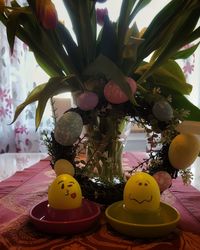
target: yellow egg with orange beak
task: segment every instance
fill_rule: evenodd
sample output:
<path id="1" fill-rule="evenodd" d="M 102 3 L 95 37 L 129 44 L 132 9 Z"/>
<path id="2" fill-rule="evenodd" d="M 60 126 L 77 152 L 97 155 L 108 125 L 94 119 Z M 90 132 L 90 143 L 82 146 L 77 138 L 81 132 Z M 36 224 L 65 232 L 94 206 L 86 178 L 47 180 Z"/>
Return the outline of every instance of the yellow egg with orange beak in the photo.
<path id="1" fill-rule="evenodd" d="M 51 208 L 63 210 L 68 209 L 73 209 L 81 207 L 82 203 L 82 192 L 79 184 L 75 179 L 75 178 L 68 174 L 61 174 L 53 181 L 49 187 L 48 192 L 48 201 Z"/>

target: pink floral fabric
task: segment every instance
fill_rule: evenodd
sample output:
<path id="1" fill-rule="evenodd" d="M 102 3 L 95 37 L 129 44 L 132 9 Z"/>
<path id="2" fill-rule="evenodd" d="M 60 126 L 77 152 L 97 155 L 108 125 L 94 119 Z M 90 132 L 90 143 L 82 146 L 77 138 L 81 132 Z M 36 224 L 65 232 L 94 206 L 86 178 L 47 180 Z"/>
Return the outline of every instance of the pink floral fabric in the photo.
<path id="1" fill-rule="evenodd" d="M 23 111 L 15 123 L 11 124 L 14 116 L 14 112 L 17 106 L 24 101 L 27 95 L 33 88 L 36 84 L 35 73 L 38 68 L 38 66 L 33 59 L 33 55 L 29 51 L 28 47 L 18 39 L 16 39 L 13 53 L 11 54 L 7 40 L 6 31 L 2 24 L 0 24 L 0 153 L 11 152 L 43 152 L 47 150 L 42 143 L 41 136 L 41 131 L 47 128 L 51 129 L 52 125 L 51 117 L 50 115 L 45 119 L 42 122 L 40 129 L 36 132 L 35 129 L 35 104 L 31 105 Z M 41 83 L 39 78 L 37 83 Z"/>

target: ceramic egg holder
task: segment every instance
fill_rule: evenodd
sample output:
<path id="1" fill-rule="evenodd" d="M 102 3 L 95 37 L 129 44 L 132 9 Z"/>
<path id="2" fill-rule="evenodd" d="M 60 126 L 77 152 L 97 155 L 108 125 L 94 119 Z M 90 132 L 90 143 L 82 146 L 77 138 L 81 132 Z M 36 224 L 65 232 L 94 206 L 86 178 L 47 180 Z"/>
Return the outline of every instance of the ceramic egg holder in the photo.
<path id="1" fill-rule="evenodd" d="M 47 233 L 60 234 L 75 234 L 84 232 L 88 230 L 92 227 L 97 225 L 99 214 L 100 216 L 100 207 L 95 203 L 85 199 L 83 199 L 81 189 L 79 184 L 74 177 L 68 174 L 61 174 L 56 177 L 49 187 L 48 192 L 48 200 L 41 202 L 32 208 L 30 212 L 30 216 L 32 220 L 35 225 L 39 230 Z"/>
<path id="2" fill-rule="evenodd" d="M 172 207 L 164 203 L 160 202 L 160 190 L 157 182 L 153 176 L 143 172 L 139 172 L 130 177 L 125 186 L 123 200 L 112 204 L 106 210 L 106 216 L 111 226 L 116 230 L 123 234 L 136 237 L 149 238 L 159 237 L 169 233 L 175 228 L 180 218 L 179 213 Z"/>

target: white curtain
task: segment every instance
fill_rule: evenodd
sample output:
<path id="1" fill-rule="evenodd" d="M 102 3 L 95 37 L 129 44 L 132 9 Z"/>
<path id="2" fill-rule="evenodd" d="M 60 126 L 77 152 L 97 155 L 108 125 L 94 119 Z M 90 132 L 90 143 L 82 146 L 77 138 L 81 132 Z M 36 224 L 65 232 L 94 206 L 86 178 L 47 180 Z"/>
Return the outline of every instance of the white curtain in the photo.
<path id="1" fill-rule="evenodd" d="M 31 105 L 23 111 L 15 123 L 11 125 L 10 124 L 14 116 L 14 112 L 17 106 L 24 101 L 28 93 L 36 84 L 36 77 L 32 76 L 37 75 L 38 67 L 33 58 L 32 54 L 28 51 L 28 47 L 18 39 L 16 39 L 13 53 L 11 54 L 7 40 L 5 28 L 0 23 L 0 153 L 11 152 L 42 152 L 46 151 L 41 139 L 41 131 L 47 128 L 51 129 L 52 126 L 51 115 L 43 119 L 40 128 L 36 133 L 35 128 L 35 104 Z"/>

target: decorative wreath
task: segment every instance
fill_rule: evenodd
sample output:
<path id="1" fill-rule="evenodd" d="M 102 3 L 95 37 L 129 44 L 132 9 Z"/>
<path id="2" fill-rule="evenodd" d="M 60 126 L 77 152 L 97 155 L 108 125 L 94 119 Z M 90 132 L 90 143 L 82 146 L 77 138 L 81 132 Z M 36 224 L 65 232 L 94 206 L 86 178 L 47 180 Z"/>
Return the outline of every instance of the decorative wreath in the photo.
<path id="1" fill-rule="evenodd" d="M 48 82 L 36 86 L 30 93 L 24 102 L 17 107 L 13 121 L 14 122 L 25 107 L 33 102 L 37 102 L 36 117 L 36 129 L 40 124 L 47 101 L 57 94 L 70 91 L 74 97 L 77 107 L 65 113 L 58 122 L 51 136 L 46 135 L 45 140 L 54 165 L 55 161 L 61 158 L 68 159 L 73 165 L 84 164 L 84 160 L 77 160 L 77 153 L 83 142 L 79 137 L 82 130 L 83 125 L 92 124 L 102 118 L 109 117 L 117 123 L 126 117 L 133 118 L 136 123 L 145 129 L 150 146 L 148 160 L 143 163 L 148 166 L 148 171 L 153 174 L 160 170 L 168 172 L 172 178 L 176 178 L 179 172 L 186 182 L 190 181 L 191 173 L 187 168 L 199 154 L 199 143 L 194 133 L 198 133 L 197 123 L 200 119 L 200 110 L 189 101 L 186 96 L 190 94 L 192 87 L 187 81 L 181 68 L 177 62 L 178 59 L 184 59 L 193 54 L 199 43 L 185 47 L 200 37 L 198 21 L 200 14 L 200 1 L 172 0 L 157 14 L 148 27 L 139 30 L 137 26 L 137 14 L 151 1 L 144 1 L 122 0 L 121 9 L 116 22 L 111 22 L 107 9 L 96 8 L 96 3 L 107 2 L 94 0 L 62 0 L 71 20 L 73 31 L 58 18 L 56 7 L 50 0 L 27 0 L 27 6 L 22 6 L 15 0 L 7 7 L 4 1 L 0 1 L 0 19 L 7 29 L 7 35 L 11 50 L 13 51 L 15 35 L 27 44 L 35 56 L 38 63 L 50 77 Z M 77 175 L 86 178 L 79 167 Z M 88 186 L 88 196 L 92 187 Z M 101 28 L 97 34 L 97 26 Z M 93 193 L 97 192 L 96 185 Z M 188 126 L 187 121 L 192 121 Z M 108 186 L 104 189 L 108 191 Z"/>

